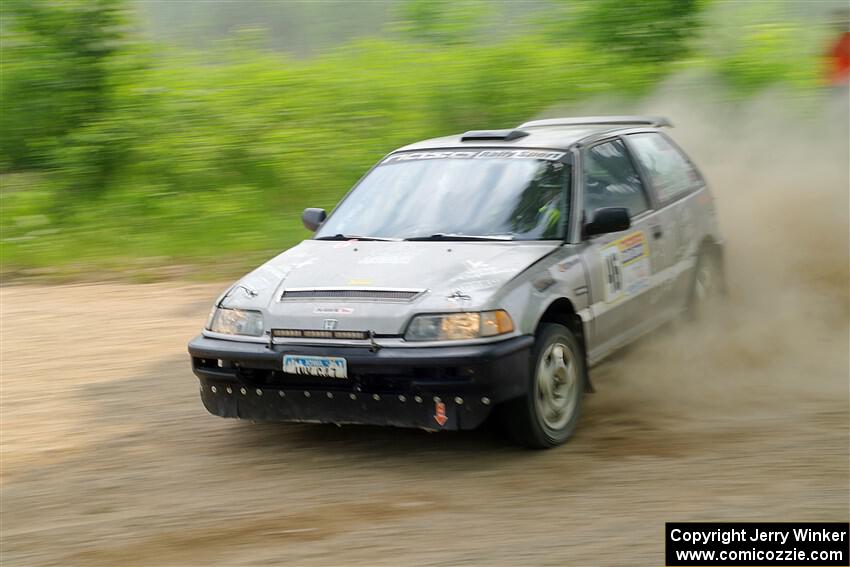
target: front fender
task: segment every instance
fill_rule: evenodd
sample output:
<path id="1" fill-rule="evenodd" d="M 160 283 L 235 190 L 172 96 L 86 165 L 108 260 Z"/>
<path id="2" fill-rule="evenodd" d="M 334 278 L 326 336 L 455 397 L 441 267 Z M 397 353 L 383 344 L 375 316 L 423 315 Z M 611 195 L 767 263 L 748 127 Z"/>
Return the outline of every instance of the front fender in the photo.
<path id="1" fill-rule="evenodd" d="M 577 314 L 587 310 L 589 304 L 588 285 L 585 269 L 578 256 L 570 246 L 564 246 L 560 250 L 534 265 L 510 281 L 500 291 L 495 298 L 494 305 L 507 309 L 511 315 L 520 334 L 534 334 L 543 316 L 552 304 L 559 299 L 568 299 Z M 589 323 L 583 320 L 585 326 Z"/>

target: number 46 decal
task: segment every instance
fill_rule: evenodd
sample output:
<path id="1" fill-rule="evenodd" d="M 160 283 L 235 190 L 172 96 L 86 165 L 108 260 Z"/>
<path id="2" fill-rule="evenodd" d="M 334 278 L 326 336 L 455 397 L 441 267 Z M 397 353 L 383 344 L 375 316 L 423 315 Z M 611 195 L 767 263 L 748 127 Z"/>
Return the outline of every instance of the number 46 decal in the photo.
<path id="1" fill-rule="evenodd" d="M 624 296 L 637 293 L 649 286 L 650 267 L 649 260 L 649 249 L 645 238 L 642 232 L 638 231 L 610 243 L 600 250 L 600 257 L 603 267 L 603 274 L 606 302 L 612 302 L 620 299 Z"/>
<path id="2" fill-rule="evenodd" d="M 616 299 L 621 295 L 623 287 L 623 280 L 621 256 L 616 245 L 606 247 L 601 250 L 601 258 L 603 262 L 605 285 L 605 299 L 610 302 Z"/>

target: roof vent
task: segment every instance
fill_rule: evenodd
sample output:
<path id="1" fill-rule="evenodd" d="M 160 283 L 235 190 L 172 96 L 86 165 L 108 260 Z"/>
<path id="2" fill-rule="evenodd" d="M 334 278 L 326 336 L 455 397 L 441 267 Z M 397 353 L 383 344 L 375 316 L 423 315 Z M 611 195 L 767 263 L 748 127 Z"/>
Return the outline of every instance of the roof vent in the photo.
<path id="1" fill-rule="evenodd" d="M 529 133 L 518 129 L 507 129 L 503 130 L 494 130 L 468 131 L 461 136 L 461 141 L 493 140 L 504 141 L 510 141 L 525 137 L 529 135 Z"/>

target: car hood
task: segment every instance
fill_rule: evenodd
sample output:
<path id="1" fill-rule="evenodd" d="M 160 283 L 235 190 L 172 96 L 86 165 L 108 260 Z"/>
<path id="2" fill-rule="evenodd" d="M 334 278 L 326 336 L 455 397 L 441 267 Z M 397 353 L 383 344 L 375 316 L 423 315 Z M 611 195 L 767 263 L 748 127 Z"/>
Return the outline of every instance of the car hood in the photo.
<path id="1" fill-rule="evenodd" d="M 274 258 L 236 283 L 222 298 L 222 306 L 263 310 L 267 328 L 293 328 L 320 329 L 325 318 L 336 318 L 339 330 L 372 330 L 380 334 L 397 334 L 413 313 L 462 310 L 495 307 L 487 303 L 503 285 L 536 261 L 560 247 L 558 242 L 393 242 L 308 240 Z M 302 293 L 317 289 L 350 291 L 401 290 L 422 292 L 409 301 L 342 297 L 324 298 L 281 299 L 283 293 L 295 289 Z"/>

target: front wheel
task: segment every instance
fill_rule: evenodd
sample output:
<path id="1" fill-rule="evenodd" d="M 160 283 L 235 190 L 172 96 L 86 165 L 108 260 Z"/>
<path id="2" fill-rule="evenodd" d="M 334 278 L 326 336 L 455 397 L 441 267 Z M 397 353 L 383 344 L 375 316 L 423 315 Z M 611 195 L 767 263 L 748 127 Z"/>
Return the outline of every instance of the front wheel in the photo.
<path id="1" fill-rule="evenodd" d="M 578 422 L 586 380 L 586 364 L 580 344 L 572 332 L 562 324 L 544 323 L 538 331 L 532 356 L 529 382 L 526 395 L 507 404 L 503 409 L 503 419 L 510 435 L 517 441 L 532 448 L 548 448 L 562 444 L 572 436 Z"/>

